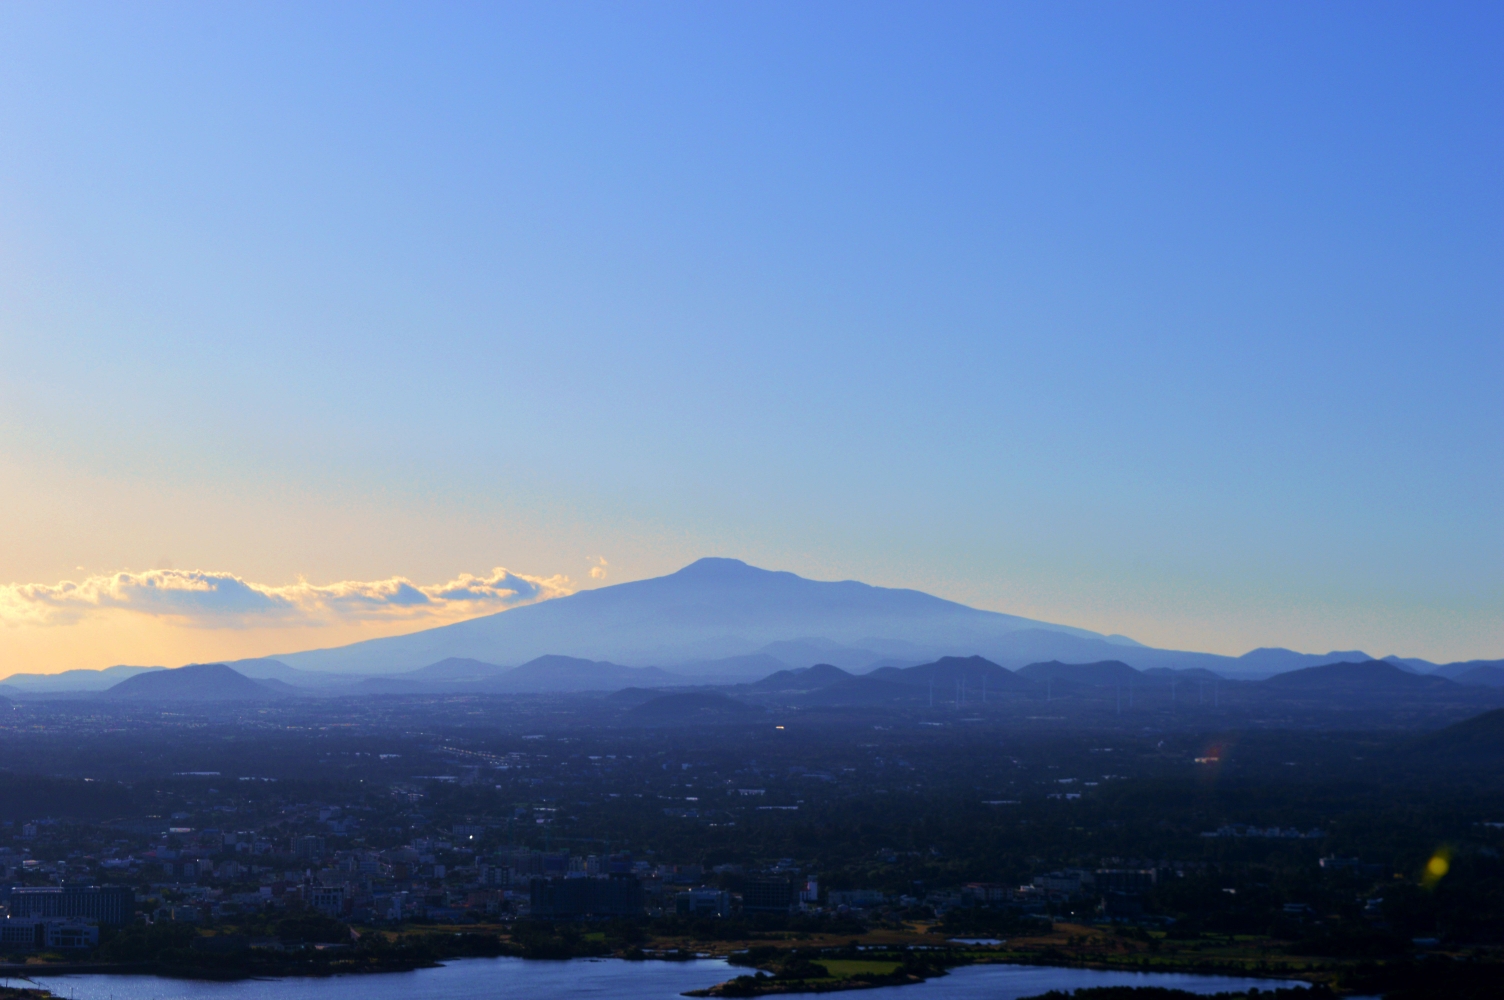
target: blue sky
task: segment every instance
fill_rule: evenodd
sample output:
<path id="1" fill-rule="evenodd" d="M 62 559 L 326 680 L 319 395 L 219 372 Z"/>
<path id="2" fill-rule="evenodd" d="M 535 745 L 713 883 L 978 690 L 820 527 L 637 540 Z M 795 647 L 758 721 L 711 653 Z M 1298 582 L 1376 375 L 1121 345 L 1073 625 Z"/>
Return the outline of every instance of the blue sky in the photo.
<path id="1" fill-rule="evenodd" d="M 1175 646 L 1236 653 L 1261 644 L 1451 658 L 1504 655 L 1504 378 L 1500 8 L 1485 4 L 14 4 L 0 6 L 0 516 L 15 528 L 0 552 L 0 584 L 47 586 L 126 571 L 195 570 L 271 588 L 406 579 L 428 588 L 500 567 L 560 590 L 655 575 L 711 553 L 818 576 L 916 587 L 970 603 Z M 0 672 L 298 649 L 414 626 L 413 619 L 209 622 L 155 609 L 43 620 L 16 612 L 0 640 Z"/>

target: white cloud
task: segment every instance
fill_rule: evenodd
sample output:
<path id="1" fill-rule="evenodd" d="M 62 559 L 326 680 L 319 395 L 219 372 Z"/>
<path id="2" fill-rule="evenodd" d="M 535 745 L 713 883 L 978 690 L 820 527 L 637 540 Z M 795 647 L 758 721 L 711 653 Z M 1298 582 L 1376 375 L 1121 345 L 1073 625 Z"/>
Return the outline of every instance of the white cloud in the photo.
<path id="1" fill-rule="evenodd" d="M 595 563 L 589 571 L 589 576 L 595 580 L 605 580 L 608 573 L 608 564 L 604 557 L 596 557 Z"/>
<path id="2" fill-rule="evenodd" d="M 9 625 L 65 624 L 91 614 L 118 611 L 172 619 L 184 624 L 212 627 L 236 627 L 254 625 L 313 625 L 424 618 L 458 619 L 563 596 L 572 591 L 567 576 L 543 578 L 519 575 L 498 567 L 485 577 L 464 574 L 443 584 L 420 585 L 401 577 L 375 581 L 346 581 L 320 586 L 303 581 L 285 587 L 256 584 L 229 573 L 192 570 L 163 569 L 92 576 L 77 583 L 0 585 L 0 622 Z"/>

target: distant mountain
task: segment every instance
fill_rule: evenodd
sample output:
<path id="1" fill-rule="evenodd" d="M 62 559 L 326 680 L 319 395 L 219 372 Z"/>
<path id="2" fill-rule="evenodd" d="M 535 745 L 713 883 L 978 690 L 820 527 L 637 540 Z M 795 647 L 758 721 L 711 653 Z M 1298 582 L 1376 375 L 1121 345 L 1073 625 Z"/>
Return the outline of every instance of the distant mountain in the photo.
<path id="1" fill-rule="evenodd" d="M 468 683 L 493 681 L 509 671 L 506 667 L 469 658 L 450 657 L 410 672 L 394 676 L 403 679 L 418 682 Z"/>
<path id="2" fill-rule="evenodd" d="M 812 636 L 887 656 L 938 655 L 960 648 L 986 653 L 1020 631 L 1083 641 L 1118 654 L 1130 649 L 1088 631 L 969 607 L 915 591 L 874 587 L 853 581 L 821 582 L 756 568 L 734 559 L 703 559 L 669 576 L 606 587 L 408 635 L 378 639 L 343 647 L 279 655 L 277 659 L 297 669 L 354 673 L 399 673 L 453 656 L 516 665 L 547 654 L 661 667 L 752 654 L 774 642 L 805 640 Z M 1053 657 L 1051 650 L 1021 662 Z M 1046 638 L 1036 638 L 1031 645 L 1045 649 Z"/>
<path id="3" fill-rule="evenodd" d="M 179 701 L 253 701 L 284 697 L 286 686 L 274 681 L 257 681 L 243 675 L 223 664 L 199 664 L 174 669 L 141 673 L 124 680 L 99 695 L 107 700 L 172 702 Z"/>
<path id="4" fill-rule="evenodd" d="M 1473 660 L 1469 661 L 1455 662 L 1434 667 L 1430 672 L 1431 675 L 1455 679 L 1471 671 L 1481 667 L 1504 668 L 1504 660 Z"/>
<path id="5" fill-rule="evenodd" d="M 1136 683 L 1142 684 L 1148 679 L 1145 674 L 1118 660 L 1109 660 L 1093 663 L 1067 664 L 1054 661 L 1027 665 L 1017 672 L 1019 676 L 1042 685 L 1049 680 L 1092 686 L 1106 687 Z"/>
<path id="6" fill-rule="evenodd" d="M 1344 662 L 1306 668 L 1277 675 L 1261 682 L 1265 688 L 1287 692 L 1344 691 L 1356 694 L 1371 694 L 1401 692 L 1432 692 L 1457 689 L 1453 682 L 1444 678 L 1411 673 L 1382 660 L 1369 660 L 1365 662 Z"/>
<path id="7" fill-rule="evenodd" d="M 1333 651 L 1326 654 L 1305 654 L 1278 647 L 1261 647 L 1235 658 L 1238 665 L 1237 673 L 1255 675 L 1271 675 L 1288 672 L 1304 668 L 1339 662 L 1366 662 L 1374 658 L 1362 651 Z"/>
<path id="8" fill-rule="evenodd" d="M 957 685 L 963 685 L 968 693 L 979 696 L 985 685 L 995 692 L 1027 685 L 1014 673 L 980 656 L 961 657 L 947 656 L 932 662 L 907 668 L 883 667 L 864 676 L 869 679 L 929 689 L 932 683 L 938 698 L 951 699 Z"/>
<path id="9" fill-rule="evenodd" d="M 550 654 L 637 667 L 655 666 L 699 683 L 749 681 L 783 669 L 828 663 L 852 672 L 927 663 L 957 652 L 979 655 L 1008 671 L 1047 661 L 1078 664 L 1118 661 L 1135 669 L 1206 670 L 1228 679 L 1256 679 L 1329 663 L 1370 661 L 1361 650 L 1306 654 L 1279 648 L 1260 648 L 1238 657 L 1145 647 L 1128 638 L 972 608 L 913 590 L 876 587 L 854 581 L 822 582 L 753 567 L 734 559 L 703 559 L 667 576 L 610 586 L 428 630 L 340 647 L 279 655 L 275 661 L 303 672 L 396 676 L 453 658 L 509 667 Z M 1426 660 L 1390 659 L 1403 672 L 1430 669 Z M 301 687 L 306 679 L 279 677 Z"/>
<path id="10" fill-rule="evenodd" d="M 829 664 L 817 664 L 806 668 L 779 671 L 749 686 L 753 690 L 773 691 L 814 690 L 842 681 L 850 679 L 852 675 L 846 671 Z"/>
<path id="11" fill-rule="evenodd" d="M 228 666 L 247 677 L 259 680 L 276 680 L 297 688 L 317 689 L 348 684 L 349 678 L 296 669 L 276 659 L 270 658 L 252 658 L 227 662 Z"/>
<path id="12" fill-rule="evenodd" d="M 1504 687 L 1504 668 L 1490 663 L 1484 663 L 1474 667 L 1453 677 L 1454 682 L 1464 685 L 1479 685 L 1491 687 Z"/>
<path id="13" fill-rule="evenodd" d="M 683 683 L 683 678 L 654 667 L 635 668 L 604 661 L 597 661 L 558 655 L 546 655 L 534 659 L 500 675 L 484 685 L 485 690 L 494 692 L 533 693 L 594 691 L 613 691 L 628 687 L 665 687 Z"/>
<path id="14" fill-rule="evenodd" d="M 143 673 L 167 669 L 159 666 L 139 666 L 118 665 L 97 670 L 85 669 L 73 669 L 54 674 L 14 674 L 4 680 L 5 684 L 23 692 L 63 692 L 100 691 L 110 688 L 125 679 Z"/>

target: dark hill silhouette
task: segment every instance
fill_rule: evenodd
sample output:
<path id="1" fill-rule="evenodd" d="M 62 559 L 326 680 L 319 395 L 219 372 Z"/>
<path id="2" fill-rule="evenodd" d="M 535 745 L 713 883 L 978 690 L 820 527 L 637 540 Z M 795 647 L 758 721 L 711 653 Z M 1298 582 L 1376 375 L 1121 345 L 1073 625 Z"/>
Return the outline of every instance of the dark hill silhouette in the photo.
<path id="1" fill-rule="evenodd" d="M 264 700 L 283 696 L 281 692 L 237 672 L 224 664 L 196 664 L 175 669 L 143 673 L 130 677 L 102 693 L 101 697 L 112 700 L 189 701 L 243 701 Z"/>
<path id="2" fill-rule="evenodd" d="M 627 712 L 627 717 L 632 721 L 643 723 L 691 723 L 744 718 L 760 714 L 757 708 L 720 694 L 709 692 L 684 692 L 659 696 L 634 707 Z"/>
<path id="3" fill-rule="evenodd" d="M 796 690 L 811 691 L 852 678 L 851 674 L 833 665 L 821 663 L 807 668 L 779 671 L 749 686 L 754 690 L 771 691 L 783 691 Z"/>
<path id="4" fill-rule="evenodd" d="M 986 689 L 995 692 L 1026 686 L 1016 674 L 978 655 L 967 657 L 945 656 L 933 662 L 906 668 L 882 667 L 864 676 L 873 680 L 928 688 L 933 683 L 937 698 L 947 700 L 954 698 L 956 684 L 964 684 L 968 695 L 980 697 L 985 681 Z"/>
<path id="5" fill-rule="evenodd" d="M 1340 691 L 1371 695 L 1383 692 L 1431 692 L 1454 691 L 1457 687 L 1452 681 L 1434 676 L 1414 674 L 1379 659 L 1362 662 L 1345 662 L 1305 668 L 1277 675 L 1260 683 L 1267 689 L 1290 693 L 1324 691 Z"/>
<path id="6" fill-rule="evenodd" d="M 1504 765 L 1504 708 L 1497 708 L 1441 729 L 1407 741 L 1397 749 L 1401 757 L 1431 766 L 1464 769 L 1497 769 Z"/>
<path id="7" fill-rule="evenodd" d="M 1047 680 L 1055 682 L 1065 681 L 1069 684 L 1099 687 L 1145 683 L 1148 678 L 1144 674 L 1125 663 L 1115 660 L 1088 663 L 1064 663 L 1054 661 L 1030 664 L 1017 671 L 1019 676 L 1043 685 Z"/>

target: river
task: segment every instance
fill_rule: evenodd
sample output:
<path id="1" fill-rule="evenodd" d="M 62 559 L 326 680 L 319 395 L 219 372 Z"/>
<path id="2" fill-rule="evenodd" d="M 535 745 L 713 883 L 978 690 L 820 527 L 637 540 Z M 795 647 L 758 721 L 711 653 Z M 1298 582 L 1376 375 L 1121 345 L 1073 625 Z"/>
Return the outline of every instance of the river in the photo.
<path id="1" fill-rule="evenodd" d="M 489 1000 L 514 997 L 529 1000 L 556 1000 L 597 997 L 618 1000 L 671 1000 L 686 990 L 706 987 L 742 972 L 719 960 L 628 962 L 612 959 L 549 962 L 507 958 L 454 960 L 440 967 L 407 972 L 334 977 L 214 982 L 168 979 L 153 976 L 91 975 L 39 977 L 34 981 L 62 998 L 74 1000 L 409 1000 L 423 996 L 446 1000 Z M 1036 966 L 982 965 L 957 968 L 924 984 L 859 991 L 851 995 L 866 1000 L 1014 1000 L 1053 989 L 1070 990 L 1083 986 L 1154 985 L 1205 993 L 1275 986 L 1273 981 L 1170 973 L 1147 974 Z"/>

